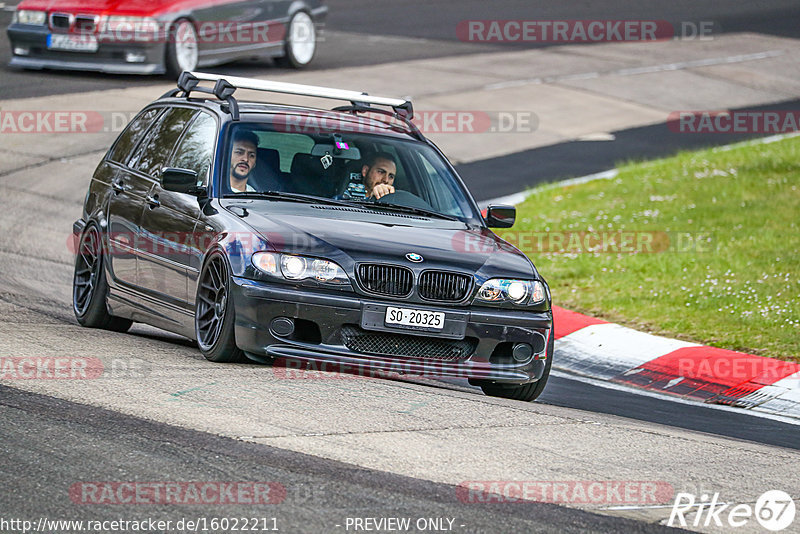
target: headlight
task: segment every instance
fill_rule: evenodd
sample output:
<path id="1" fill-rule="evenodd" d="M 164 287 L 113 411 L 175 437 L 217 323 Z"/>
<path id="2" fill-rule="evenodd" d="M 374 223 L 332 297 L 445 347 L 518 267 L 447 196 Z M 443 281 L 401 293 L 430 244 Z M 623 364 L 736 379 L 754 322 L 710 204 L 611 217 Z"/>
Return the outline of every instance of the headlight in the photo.
<path id="1" fill-rule="evenodd" d="M 296 281 L 311 279 L 319 282 L 342 285 L 351 283 L 348 277 L 338 264 L 327 260 L 294 255 L 282 254 L 267 252 L 256 252 L 253 256 L 252 261 L 253 265 L 262 272 L 275 276 L 281 276 L 286 279 Z"/>
<path id="2" fill-rule="evenodd" d="M 257 252 L 252 257 L 252 262 L 255 267 L 266 274 L 274 275 L 278 275 L 278 259 L 279 255 L 277 254 L 266 252 Z"/>
<path id="3" fill-rule="evenodd" d="M 479 290 L 474 300 L 481 302 L 500 303 L 509 302 L 520 305 L 530 305 L 537 304 L 545 300 L 545 290 L 543 284 L 539 281 L 529 281 L 509 279 L 490 279 L 485 282 Z"/>
<path id="4" fill-rule="evenodd" d="M 46 12 L 42 11 L 26 10 L 16 10 L 13 16 L 12 23 L 16 23 L 34 25 L 44 25 L 46 21 Z"/>

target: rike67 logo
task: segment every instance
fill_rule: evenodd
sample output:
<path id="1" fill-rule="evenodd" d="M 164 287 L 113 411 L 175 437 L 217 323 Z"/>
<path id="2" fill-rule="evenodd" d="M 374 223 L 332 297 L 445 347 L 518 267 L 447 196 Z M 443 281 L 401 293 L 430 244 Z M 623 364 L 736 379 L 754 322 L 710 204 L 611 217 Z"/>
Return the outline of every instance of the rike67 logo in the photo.
<path id="1" fill-rule="evenodd" d="M 796 507 L 794 500 L 786 492 L 779 490 L 771 490 L 762 494 L 753 505 L 745 503 L 741 504 L 736 504 L 720 502 L 719 493 L 715 493 L 709 498 L 709 494 L 703 494 L 698 501 L 695 495 L 681 492 L 676 495 L 667 525 L 677 527 L 727 527 L 736 528 L 751 525 L 751 521 L 755 519 L 761 527 L 773 532 L 783 531 L 791 525 L 795 519 Z"/>

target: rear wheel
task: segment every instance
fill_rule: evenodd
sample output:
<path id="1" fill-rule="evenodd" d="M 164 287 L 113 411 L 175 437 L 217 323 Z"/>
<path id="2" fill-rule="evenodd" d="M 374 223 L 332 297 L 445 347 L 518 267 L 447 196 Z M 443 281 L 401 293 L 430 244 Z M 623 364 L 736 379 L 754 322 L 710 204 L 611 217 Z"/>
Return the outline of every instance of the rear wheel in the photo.
<path id="1" fill-rule="evenodd" d="M 199 279 L 196 302 L 195 323 L 195 330 L 198 346 L 205 357 L 210 361 L 223 363 L 230 362 L 244 362 L 248 359 L 235 343 L 234 326 L 235 321 L 233 304 L 230 298 L 230 269 L 224 256 L 220 252 L 215 252 L 210 256 L 203 269 Z"/>
<path id="2" fill-rule="evenodd" d="M 198 62 L 199 53 L 198 46 L 198 37 L 193 23 L 186 19 L 180 19 L 173 24 L 169 33 L 169 37 L 166 48 L 166 55 L 165 59 L 167 72 L 168 76 L 177 78 L 184 71 L 192 71 L 196 69 Z"/>
<path id="3" fill-rule="evenodd" d="M 546 353 L 547 359 L 542 377 L 537 381 L 532 383 L 521 385 L 508 385 L 492 383 L 485 383 L 481 384 L 481 388 L 486 395 L 528 402 L 536 400 L 544 390 L 548 380 L 552 364 L 554 348 L 554 339 L 553 330 L 551 330 L 550 340 L 547 347 Z"/>
<path id="4" fill-rule="evenodd" d="M 108 312 L 106 300 L 108 289 L 108 285 L 103 264 L 102 244 L 100 232 L 95 225 L 91 223 L 82 233 L 77 252 L 73 281 L 73 310 L 78 321 L 83 326 L 93 328 L 100 328 L 120 332 L 126 332 L 132 324 L 131 320 L 113 316 Z"/>
<path id="5" fill-rule="evenodd" d="M 285 55 L 281 57 L 276 58 L 276 62 L 281 66 L 290 67 L 298 69 L 307 66 L 312 60 L 315 54 L 317 41 L 316 30 L 312 19 L 308 13 L 304 11 L 299 11 L 293 15 L 289 22 L 286 33 L 285 40 Z"/>

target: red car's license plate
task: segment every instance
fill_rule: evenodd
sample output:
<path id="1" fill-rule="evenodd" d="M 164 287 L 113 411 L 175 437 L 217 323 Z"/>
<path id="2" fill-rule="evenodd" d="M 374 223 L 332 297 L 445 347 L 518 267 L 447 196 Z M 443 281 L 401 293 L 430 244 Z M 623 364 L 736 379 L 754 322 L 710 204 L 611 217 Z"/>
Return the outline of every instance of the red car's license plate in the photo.
<path id="1" fill-rule="evenodd" d="M 92 35 L 54 34 L 49 34 L 47 40 L 47 45 L 48 49 L 82 52 L 96 52 L 98 49 L 98 43 L 96 37 Z"/>

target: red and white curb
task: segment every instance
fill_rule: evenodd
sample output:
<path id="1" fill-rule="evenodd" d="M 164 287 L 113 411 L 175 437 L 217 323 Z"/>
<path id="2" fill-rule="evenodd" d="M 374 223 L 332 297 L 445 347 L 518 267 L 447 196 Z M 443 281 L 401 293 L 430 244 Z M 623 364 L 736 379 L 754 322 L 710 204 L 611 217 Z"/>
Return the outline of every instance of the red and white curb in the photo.
<path id="1" fill-rule="evenodd" d="M 747 409 L 764 414 L 800 419 L 800 364 L 665 338 L 642 332 L 553 306 L 556 342 L 553 368 L 576 375 L 667 394 L 688 400 Z M 593 174 L 548 184 L 514 194 L 478 202 L 481 210 L 493 204 L 520 204 L 536 191 L 569 186 L 616 177 L 619 171 L 613 169 Z M 742 146 L 767 144 L 798 136 L 800 132 L 792 132 L 715 147 L 714 151 L 726 151 Z"/>
<path id="2" fill-rule="evenodd" d="M 645 333 L 567 310 L 554 306 L 556 349 L 553 365 L 557 369 L 584 376 L 712 404 L 720 404 L 787 417 L 800 418 L 800 364 L 681 341 Z"/>

